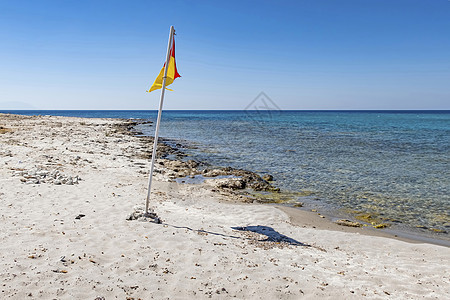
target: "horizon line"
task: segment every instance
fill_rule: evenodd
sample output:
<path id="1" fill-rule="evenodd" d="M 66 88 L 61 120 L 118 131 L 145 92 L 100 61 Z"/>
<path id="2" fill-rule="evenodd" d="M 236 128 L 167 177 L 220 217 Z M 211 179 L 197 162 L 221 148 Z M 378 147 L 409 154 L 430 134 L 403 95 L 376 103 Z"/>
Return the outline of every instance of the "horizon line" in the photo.
<path id="1" fill-rule="evenodd" d="M 319 112 L 321 111 L 324 112 L 371 112 L 403 112 L 412 111 L 410 112 L 419 111 L 450 111 L 450 109 L 258 109 L 195 109 L 162 109 L 165 111 L 272 111 L 276 112 L 289 111 Z M 159 111 L 156 109 L 1 109 L 0 107 L 0 112 L 17 111 L 82 111 L 131 111 Z"/>

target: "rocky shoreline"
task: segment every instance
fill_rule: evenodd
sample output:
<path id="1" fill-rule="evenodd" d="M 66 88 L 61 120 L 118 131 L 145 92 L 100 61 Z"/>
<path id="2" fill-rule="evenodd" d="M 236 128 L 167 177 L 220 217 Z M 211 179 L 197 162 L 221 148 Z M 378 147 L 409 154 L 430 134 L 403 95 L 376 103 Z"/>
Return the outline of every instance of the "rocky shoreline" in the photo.
<path id="1" fill-rule="evenodd" d="M 158 143 L 156 164 L 164 169 L 156 169 L 174 182 L 177 178 L 192 177 L 199 175 L 207 179 L 204 182 L 214 187 L 223 194 L 225 193 L 244 202 L 268 202 L 264 198 L 258 197 L 251 191 L 277 193 L 281 190 L 271 183 L 273 176 L 269 175 L 260 176 L 259 174 L 251 171 L 229 167 L 212 168 L 208 163 L 185 158 L 188 156 L 181 150 L 182 144 L 176 143 L 177 148 L 166 143 L 164 138 L 160 138 Z M 123 123 L 116 125 L 116 133 L 128 134 L 137 137 L 145 149 L 136 156 L 140 158 L 151 159 L 151 150 L 153 146 L 154 138 L 149 136 L 144 136 L 142 132 L 136 129 L 137 125 L 147 124 L 151 124 L 152 122 L 141 120 L 129 120 L 123 119 Z M 170 155 L 173 159 L 167 159 Z"/>
<path id="2" fill-rule="evenodd" d="M 211 185 L 217 192 L 231 199 L 245 203 L 291 203 L 298 193 L 282 191 L 277 187 L 273 185 L 274 177 L 269 174 L 261 175 L 248 170 L 232 168 L 228 166 L 222 167 L 211 167 L 207 162 L 187 159 L 187 155 L 182 149 L 188 147 L 178 141 L 167 143 L 166 139 L 160 137 L 157 152 L 158 157 L 157 163 L 162 169 L 157 171 L 168 177 L 170 181 L 177 181 L 177 179 L 185 179 L 178 182 L 184 182 L 191 178 L 202 177 L 201 182 Z M 338 218 L 334 218 L 333 222 L 339 226 L 358 228 L 372 228 L 378 231 L 382 229 L 390 229 L 388 234 L 396 237 L 401 236 L 410 239 L 417 235 L 417 240 L 430 242 L 442 245 L 447 245 L 448 241 L 432 235 L 435 231 L 427 234 L 418 232 L 405 232 L 401 230 L 391 229 L 391 225 L 388 220 L 365 213 L 360 212 L 353 214 L 346 214 Z M 120 132 L 138 137 L 146 149 L 153 149 L 153 137 L 143 135 L 143 132 L 137 129 L 138 125 L 151 124 L 151 121 L 123 119 L 123 124 L 117 126 Z M 147 150 L 138 157 L 151 159 L 151 151 Z M 320 217 L 326 218 L 314 208 L 310 210 Z M 299 208 L 305 205 L 301 202 L 296 202 L 293 207 Z"/>
<path id="3" fill-rule="evenodd" d="M 364 229 L 374 229 L 381 232 L 387 232 L 393 236 L 403 236 L 419 240 L 440 244 L 448 245 L 449 241 L 444 236 L 446 232 L 437 232 L 423 233 L 412 230 L 397 230 L 396 226 L 390 227 L 390 222 L 364 212 L 352 214 L 317 211 L 314 207 L 309 207 L 308 203 L 302 203 L 295 200 L 302 194 L 292 192 L 282 191 L 277 187 L 273 185 L 274 178 L 270 175 L 261 176 L 251 171 L 229 167 L 213 167 L 206 162 L 191 159 L 183 149 L 188 148 L 182 141 L 176 141 L 160 138 L 158 145 L 155 172 L 169 182 L 187 183 L 196 180 L 210 186 L 212 191 L 230 200 L 245 203 L 253 203 L 286 204 L 297 208 L 302 207 L 318 217 L 343 227 L 352 227 Z M 143 175 L 148 176 L 148 164 L 151 158 L 153 143 L 153 137 L 143 135 L 139 128 L 143 125 L 151 124 L 151 121 L 140 119 L 111 119 L 112 123 L 106 130 L 106 137 L 122 141 L 124 136 L 130 136 L 126 140 L 133 140 L 137 146 L 130 147 L 126 154 L 120 154 L 131 160 L 135 159 L 143 162 L 135 162 L 140 168 L 138 172 Z M 76 174 L 67 173 L 57 169 L 63 161 L 50 155 L 44 155 L 45 166 L 30 166 L 26 168 L 21 167 L 13 171 L 12 176 L 19 177 L 22 183 L 29 184 L 76 185 L 82 178 Z M 94 168 L 91 159 L 77 155 L 70 155 L 66 163 L 75 166 L 90 165 Z M 9 115 L 8 119 L 15 120 L 21 119 L 35 120 L 43 124 L 45 117 L 35 116 L 19 116 Z M 5 133 L 11 132 L 11 128 L 2 125 L 1 131 Z M 100 147 L 104 147 L 106 141 L 97 143 Z M 81 125 L 88 125 L 86 121 L 81 121 Z M 92 151 L 86 149 L 86 154 L 90 155 Z M 116 161 L 116 156 L 111 158 Z"/>

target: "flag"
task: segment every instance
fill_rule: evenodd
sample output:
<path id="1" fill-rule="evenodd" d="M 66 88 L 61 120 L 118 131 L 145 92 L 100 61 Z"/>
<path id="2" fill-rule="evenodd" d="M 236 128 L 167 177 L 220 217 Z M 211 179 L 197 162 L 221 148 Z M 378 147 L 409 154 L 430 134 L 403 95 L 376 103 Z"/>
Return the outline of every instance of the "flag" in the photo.
<path id="1" fill-rule="evenodd" d="M 167 73 L 166 83 L 166 87 L 167 86 L 173 83 L 174 79 L 181 77 L 178 72 L 176 67 L 175 54 L 175 41 L 173 36 L 172 40 L 169 59 L 169 65 Z M 162 88 L 163 78 L 165 70 L 165 63 L 164 65 L 156 79 L 151 87 L 148 92 L 150 92 Z"/>

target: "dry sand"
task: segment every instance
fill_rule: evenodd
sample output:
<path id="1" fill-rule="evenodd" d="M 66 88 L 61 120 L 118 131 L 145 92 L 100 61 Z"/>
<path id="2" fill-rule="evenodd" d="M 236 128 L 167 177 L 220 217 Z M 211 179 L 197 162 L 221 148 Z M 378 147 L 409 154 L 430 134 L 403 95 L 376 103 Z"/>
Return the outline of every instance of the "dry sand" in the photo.
<path id="1" fill-rule="evenodd" d="M 450 295 L 450 249 L 438 245 L 410 243 L 389 238 L 314 228 L 298 219 L 294 223 L 284 211 L 268 205 L 235 203 L 206 184 L 192 185 L 169 182 L 164 169 L 157 165 L 152 203 L 156 213 L 163 219 L 163 224 L 125 220 L 135 206 L 144 204 L 146 192 L 148 160 L 137 157 L 147 147 L 136 137 L 122 133 L 114 126 L 124 121 L 105 119 L 89 119 L 58 117 L 27 117 L 0 114 L 0 257 L 1 299 L 191 299 L 195 298 L 280 299 L 362 299 L 445 299 Z M 24 183 L 20 171 L 30 172 L 59 170 L 54 180 L 72 180 L 75 184 Z M 76 184 L 77 175 L 81 180 Z"/>

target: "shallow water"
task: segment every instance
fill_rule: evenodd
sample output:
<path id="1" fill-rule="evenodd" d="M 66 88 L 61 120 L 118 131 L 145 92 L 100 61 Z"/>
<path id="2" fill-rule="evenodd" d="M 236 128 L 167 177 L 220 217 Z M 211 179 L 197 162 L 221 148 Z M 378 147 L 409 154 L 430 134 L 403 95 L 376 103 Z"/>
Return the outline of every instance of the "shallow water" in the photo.
<path id="1" fill-rule="evenodd" d="M 185 140 L 196 145 L 196 149 L 185 149 L 195 158 L 219 166 L 230 166 L 274 175 L 275 185 L 286 191 L 302 191 L 312 195 L 305 197 L 300 197 L 299 201 L 306 201 L 353 213 L 365 212 L 401 227 L 414 228 L 421 227 L 425 231 L 450 231 L 450 111 L 431 112 L 427 111 L 394 112 L 356 111 L 346 112 L 340 111 L 167 111 L 162 114 L 161 137 Z M 69 115 L 87 117 L 156 118 L 156 111 L 46 111 L 39 114 Z M 142 128 L 146 134 L 153 135 L 155 128 L 147 126 Z"/>
<path id="2" fill-rule="evenodd" d="M 277 185 L 285 190 L 313 192 L 314 197 L 307 197 L 333 206 L 359 212 L 367 212 L 396 224 L 448 231 L 450 227 L 450 199 L 448 189 L 450 185 L 450 114 L 417 112 L 403 113 L 369 112 L 281 112 L 270 113 L 242 112 L 172 112 L 165 114 L 161 132 L 162 136 L 196 142 L 198 149 L 190 150 L 192 155 L 215 165 L 228 165 L 274 175 Z"/>

